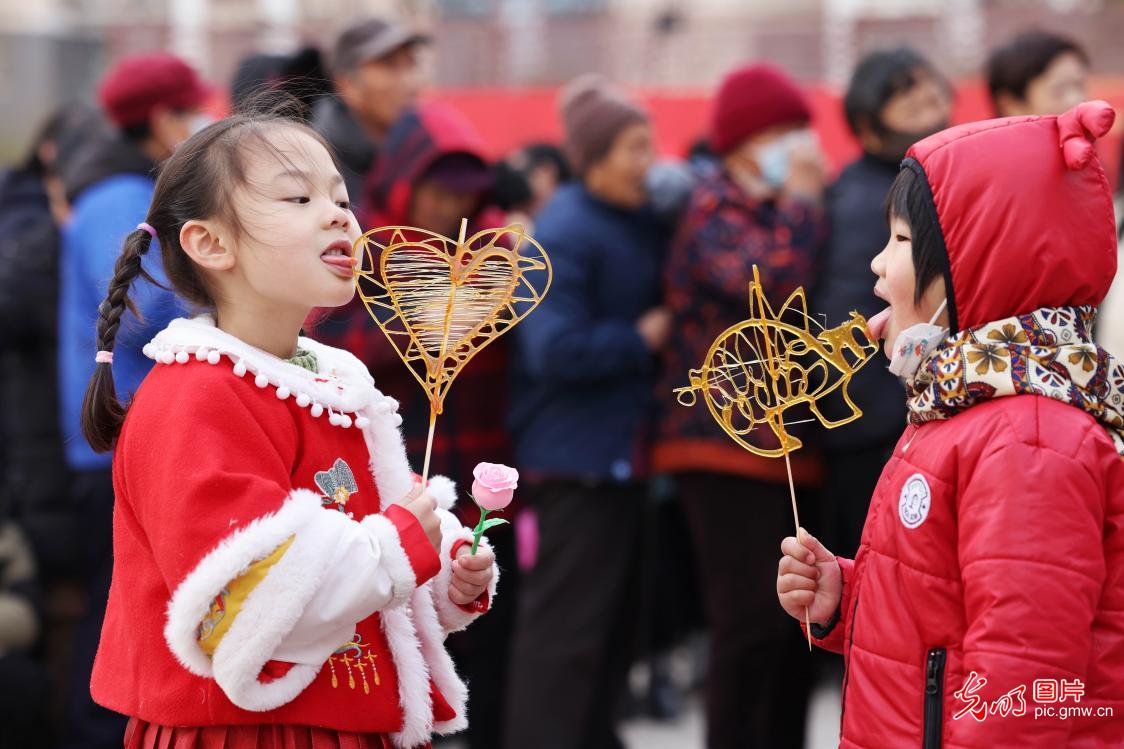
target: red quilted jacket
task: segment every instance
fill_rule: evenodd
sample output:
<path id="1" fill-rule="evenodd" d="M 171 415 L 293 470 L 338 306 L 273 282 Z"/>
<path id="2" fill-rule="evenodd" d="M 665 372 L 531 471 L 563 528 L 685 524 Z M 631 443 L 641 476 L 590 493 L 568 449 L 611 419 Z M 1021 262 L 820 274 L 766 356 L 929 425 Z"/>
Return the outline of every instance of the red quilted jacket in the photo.
<path id="1" fill-rule="evenodd" d="M 987 400 L 948 419 L 906 429 L 875 490 L 856 560 L 839 559 L 845 585 L 837 623 L 815 628 L 820 646 L 843 654 L 846 662 L 841 746 L 852 749 L 1039 747 L 1124 747 L 1124 463 L 1104 427 L 1079 408 L 1033 394 Z M 932 192 L 949 259 L 953 330 L 965 329 L 1046 306 L 1099 304 L 1113 278 L 1116 262 L 1110 189 L 1097 159 L 1078 169 L 1080 143 L 1059 147 L 1067 131 L 1065 119 L 1049 117 L 996 120 L 956 127 L 918 143 L 905 164 L 923 174 Z"/>

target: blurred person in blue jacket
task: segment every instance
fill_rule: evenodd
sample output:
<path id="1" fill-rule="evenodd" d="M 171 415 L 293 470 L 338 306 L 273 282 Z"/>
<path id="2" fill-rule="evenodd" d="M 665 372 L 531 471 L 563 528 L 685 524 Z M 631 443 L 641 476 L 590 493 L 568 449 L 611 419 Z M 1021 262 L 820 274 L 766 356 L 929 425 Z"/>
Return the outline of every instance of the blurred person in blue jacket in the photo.
<path id="1" fill-rule="evenodd" d="M 95 365 L 95 328 L 101 305 L 124 239 L 147 215 L 159 163 L 170 156 L 177 145 L 207 123 L 202 109 L 210 92 L 190 65 L 171 55 L 158 53 L 123 58 L 105 75 L 98 88 L 99 103 L 114 129 L 76 156 L 73 164 L 62 166 L 72 213 L 63 230 L 58 316 L 58 353 L 61 423 L 67 463 L 73 474 L 70 499 L 85 513 L 86 608 L 77 633 L 63 747 L 70 749 L 120 748 L 125 720 L 94 704 L 89 694 L 89 680 L 108 591 L 111 567 L 111 528 L 113 497 L 110 454 L 96 454 L 81 436 L 80 421 L 84 394 Z M 138 280 L 129 291 L 140 317 L 128 312 L 123 316 L 114 354 L 113 374 L 117 391 L 129 398 L 152 366 L 140 350 L 153 336 L 186 310 L 169 291 L 156 284 L 165 284 L 158 248 L 143 259 L 141 270 L 158 283 Z"/>
<path id="2" fill-rule="evenodd" d="M 648 435 L 653 416 L 656 355 L 669 335 L 670 318 L 660 304 L 660 273 L 667 235 L 649 206 L 645 182 L 655 156 L 647 113 L 598 78 L 576 80 L 563 94 L 562 113 L 567 149 L 578 179 L 559 187 L 537 218 L 536 238 L 550 255 L 554 270 L 553 285 L 539 308 L 515 329 L 514 380 L 510 418 L 518 467 L 539 524 L 539 562 L 529 571 L 523 586 L 511 658 L 506 741 L 509 748 L 596 749 L 621 746 L 613 725 L 615 699 L 622 693 L 629 664 L 641 521 L 646 493 Z"/>

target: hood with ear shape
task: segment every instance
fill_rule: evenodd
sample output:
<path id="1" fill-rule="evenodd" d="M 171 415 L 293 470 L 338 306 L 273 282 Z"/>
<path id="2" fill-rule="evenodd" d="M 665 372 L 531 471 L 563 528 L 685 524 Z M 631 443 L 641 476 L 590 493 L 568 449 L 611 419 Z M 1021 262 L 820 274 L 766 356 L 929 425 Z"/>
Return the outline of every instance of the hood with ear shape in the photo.
<path id="1" fill-rule="evenodd" d="M 903 167 L 915 170 L 929 185 L 948 256 L 949 306 L 953 332 L 1047 306 L 1100 305 L 1116 273 L 1117 249 L 1111 188 L 1095 152 L 1094 141 L 1108 132 L 1116 114 L 1105 101 L 1084 102 L 1061 116 L 1008 118 L 966 124 L 949 129 L 916 143 L 907 154 Z"/>

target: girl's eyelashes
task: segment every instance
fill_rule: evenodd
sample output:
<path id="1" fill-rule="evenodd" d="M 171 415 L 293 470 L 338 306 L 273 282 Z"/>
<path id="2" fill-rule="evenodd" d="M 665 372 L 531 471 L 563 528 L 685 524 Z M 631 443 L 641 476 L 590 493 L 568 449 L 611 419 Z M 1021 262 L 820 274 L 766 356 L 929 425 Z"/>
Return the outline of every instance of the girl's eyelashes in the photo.
<path id="1" fill-rule="evenodd" d="M 898 234 L 899 235 L 895 235 L 895 241 L 904 243 L 905 242 L 912 242 L 910 237 Z"/>
<path id="2" fill-rule="evenodd" d="M 311 202 L 311 198 L 308 196 L 295 196 L 281 199 L 285 202 L 288 202 L 300 205 L 304 205 Z M 341 201 L 336 201 L 337 205 L 344 210 L 351 210 L 351 203 L 347 200 L 343 200 Z"/>

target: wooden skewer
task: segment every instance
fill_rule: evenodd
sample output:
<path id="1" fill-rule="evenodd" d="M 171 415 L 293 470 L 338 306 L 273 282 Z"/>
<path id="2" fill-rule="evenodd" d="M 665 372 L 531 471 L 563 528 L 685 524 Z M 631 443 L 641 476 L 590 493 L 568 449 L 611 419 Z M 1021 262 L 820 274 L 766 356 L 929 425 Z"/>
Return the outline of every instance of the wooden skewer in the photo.
<path id="1" fill-rule="evenodd" d="M 800 525 L 796 501 L 794 484 L 788 448 L 788 436 L 782 419 L 776 416 L 776 427 L 775 432 L 779 439 L 784 457 L 796 530 L 796 536 L 799 541 L 800 535 Z M 773 345 L 770 337 L 767 333 L 762 339 L 765 351 L 763 362 L 773 383 L 773 391 L 776 396 L 776 383 L 780 373 L 775 366 L 777 361 L 773 353 Z M 809 607 L 805 607 L 806 634 L 810 653 L 812 648 Z M 759 282 L 756 265 L 754 268 L 754 274 L 755 282 Z M 758 285 L 757 292 L 760 298 L 760 289 Z"/>
<path id="2" fill-rule="evenodd" d="M 426 487 L 428 479 L 437 415 L 436 410 L 431 405 L 428 437 L 422 477 L 422 488 Z"/>
<path id="3" fill-rule="evenodd" d="M 791 467 L 788 450 L 785 448 L 783 449 L 787 473 L 793 512 L 796 529 L 796 535 L 799 542 L 800 539 L 800 525 L 796 501 L 793 477 Z M 810 609 L 806 606 L 805 613 L 806 633 L 810 653 L 812 649 L 812 641 L 810 625 Z"/>

